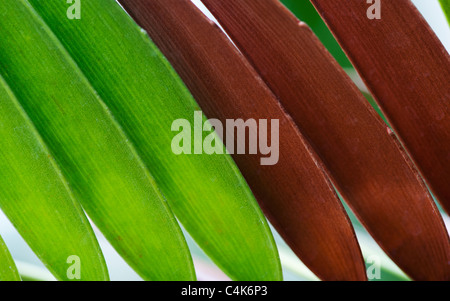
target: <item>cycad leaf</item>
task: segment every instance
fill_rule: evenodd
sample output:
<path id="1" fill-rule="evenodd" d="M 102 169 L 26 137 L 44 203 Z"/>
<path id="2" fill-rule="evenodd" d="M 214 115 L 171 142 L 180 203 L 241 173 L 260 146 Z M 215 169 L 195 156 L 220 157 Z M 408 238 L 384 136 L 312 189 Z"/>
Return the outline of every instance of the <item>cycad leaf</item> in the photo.
<path id="1" fill-rule="evenodd" d="M 308 27 L 297 19 L 277 0 L 202 0 L 219 21 L 242 52 L 253 65 L 292 117 L 302 132 L 312 143 L 319 156 L 323 160 L 333 182 L 338 190 L 383 249 L 412 278 L 422 280 L 450 279 L 450 244 L 447 232 L 437 208 L 423 181 L 392 133 L 372 108 Z M 321 2 L 334 7 L 329 13 L 347 12 L 341 6 L 360 1 L 332 1 L 326 0 Z M 405 72 L 405 67 L 396 78 L 406 75 L 414 77 L 416 72 Z M 398 18 L 402 18 L 402 9 L 397 9 Z M 364 60 L 370 63 L 374 62 L 369 55 Z M 384 66 L 385 61 L 379 60 L 378 66 Z M 391 4 L 405 1 L 383 1 Z M 444 118 L 446 114 L 434 116 Z M 349 41 L 355 41 L 350 34 Z M 439 91 L 449 91 L 448 87 Z M 365 50 L 373 49 L 368 45 Z M 357 25 L 348 28 L 356 29 Z M 419 53 L 421 48 L 415 48 Z"/>
<path id="2" fill-rule="evenodd" d="M 0 173 L 1 177 L 0 186 L 0 207 L 23 237 L 56 278 L 67 280 L 68 258 L 74 255 L 80 260 L 80 271 L 84 280 L 108 280 L 105 262 L 90 225 L 79 204 L 74 201 L 60 173 L 39 135 L 20 106 L 13 94 L 0 76 Z"/>
<path id="3" fill-rule="evenodd" d="M 21 279 L 18 272 L 17 268 L 2 238 L 0 236 L 0 281 L 20 281 Z"/>
<path id="4" fill-rule="evenodd" d="M 381 19 L 369 19 L 366 15 L 371 6 L 357 0 L 346 1 L 337 5 L 336 2 L 324 0 L 311 0 L 314 4 L 337 38 L 353 63 L 406 149 L 436 197 L 446 211 L 450 213 L 450 76 L 450 56 L 435 34 L 410 0 L 383 1 L 380 9 Z M 422 51 L 425 44 L 427 51 Z"/>
<path id="5" fill-rule="evenodd" d="M 208 117 L 217 118 L 224 124 L 230 119 L 279 121 L 279 157 L 275 165 L 261 165 L 262 154 L 235 154 L 234 158 L 269 219 L 286 241 L 311 270 L 325 280 L 366 280 L 366 274 L 361 254 L 351 225 L 317 157 L 292 120 L 284 111 L 277 100 L 253 69 L 223 33 L 213 24 L 188 0 L 121 0 L 119 1 L 148 33 L 174 66 Z M 277 150 L 273 149 L 273 157 Z M 247 136 L 247 146 L 250 140 Z"/>
<path id="6" fill-rule="evenodd" d="M 216 263 L 233 279 L 246 280 L 281 280 L 281 270 L 276 247 L 266 221 L 245 181 L 229 155 L 175 155 L 170 147 L 175 133 L 171 131 L 172 123 L 178 119 L 188 120 L 193 125 L 194 111 L 199 109 L 189 92 L 168 63 L 150 40 L 114 0 L 92 0 L 82 2 L 81 20 L 70 20 L 60 15 L 68 6 L 62 1 L 43 1 L 31 0 L 30 2 L 62 42 L 111 111 L 134 145 L 151 172 L 178 218 L 197 242 Z"/>
<path id="7" fill-rule="evenodd" d="M 0 69 L 1 73 L 46 144 L 59 165 L 75 196 L 112 244 L 130 265 L 145 279 L 170 280 L 185 280 L 194 278 L 191 258 L 181 231 L 173 215 L 168 208 L 154 182 L 124 134 L 87 80 L 47 26 L 25 0 L 7 0 L 2 3 L 7 12 L 0 20 Z M 46 242 L 54 248 L 59 248 L 59 240 Z M 38 222 L 34 220 L 28 221 L 29 226 Z M 24 189 L 17 186 L 17 191 L 24 193 Z M 42 210 L 41 214 L 45 217 L 49 214 Z M 58 227 L 54 226 L 53 231 L 57 231 Z"/>

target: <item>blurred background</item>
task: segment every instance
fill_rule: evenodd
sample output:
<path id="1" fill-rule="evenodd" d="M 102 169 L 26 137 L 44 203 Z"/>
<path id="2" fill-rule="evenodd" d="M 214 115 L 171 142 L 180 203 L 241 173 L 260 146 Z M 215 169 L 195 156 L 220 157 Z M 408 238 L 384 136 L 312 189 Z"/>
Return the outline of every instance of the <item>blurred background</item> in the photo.
<path id="1" fill-rule="evenodd" d="M 334 38 L 322 20 L 308 0 L 281 0 L 299 19 L 308 24 L 340 64 L 347 72 L 374 107 L 380 112 L 374 103 L 359 77 Z M 0 234 L 4 239 L 16 262 L 19 271 L 25 280 L 54 280 L 54 277 L 50 274 L 0 210 Z M 368 270 L 369 280 L 409 280 L 407 276 L 390 260 L 364 229 L 351 212 L 346 208 L 354 225 Z M 450 28 L 437 0 L 412 0 L 440 39 L 450 53 Z M 301 262 L 287 246 L 273 228 L 272 228 L 278 247 L 283 268 L 284 279 L 288 281 L 319 280 Z M 142 280 L 120 257 L 94 225 L 96 234 L 104 254 L 110 274 L 111 280 L 132 281 Z M 208 258 L 195 243 L 185 231 L 192 254 L 196 268 L 198 280 L 207 280 L 214 281 L 229 280 Z M 209 17 L 215 21 L 211 15 L 204 7 L 199 0 L 191 0 Z M 442 212 L 445 224 L 450 230 L 450 218 Z M 51 243 L 58 244 L 57 240 Z"/>

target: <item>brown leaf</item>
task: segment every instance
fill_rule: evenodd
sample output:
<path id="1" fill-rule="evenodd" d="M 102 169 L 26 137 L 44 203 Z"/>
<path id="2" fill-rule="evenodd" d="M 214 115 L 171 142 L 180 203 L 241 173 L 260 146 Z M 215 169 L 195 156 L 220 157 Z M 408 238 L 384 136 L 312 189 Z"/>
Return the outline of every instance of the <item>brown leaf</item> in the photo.
<path id="1" fill-rule="evenodd" d="M 320 278 L 328 280 L 366 280 L 364 264 L 352 226 L 330 182 L 322 170 L 322 165 L 300 133 L 295 124 L 283 110 L 274 96 L 253 69 L 215 24 L 213 24 L 188 0 L 121 0 L 119 1 L 147 32 L 171 62 L 209 118 L 218 118 L 224 125 L 226 119 L 278 119 L 280 124 L 280 155 L 278 163 L 274 165 L 261 165 L 260 159 L 264 155 L 234 155 L 235 160 L 258 200 L 266 215 L 278 231 L 295 252 Z"/>
<path id="2" fill-rule="evenodd" d="M 450 243 L 443 221 L 425 185 L 390 131 L 348 77 L 307 26 L 296 19 L 282 4 L 275 0 L 202 0 L 225 29 L 237 46 L 252 64 L 278 98 L 285 109 L 293 118 L 302 133 L 308 138 L 328 169 L 334 184 L 372 235 L 386 252 L 408 275 L 417 280 L 450 279 Z M 327 1 L 341 4 L 346 1 Z"/>
<path id="3" fill-rule="evenodd" d="M 368 19 L 367 11 L 371 12 L 372 6 L 362 1 L 353 0 L 340 2 L 323 0 L 312 0 L 330 27 L 358 70 L 391 124 L 426 180 L 429 186 L 446 211 L 450 214 L 450 56 L 421 15 L 409 0 L 380 1 L 381 19 Z"/>

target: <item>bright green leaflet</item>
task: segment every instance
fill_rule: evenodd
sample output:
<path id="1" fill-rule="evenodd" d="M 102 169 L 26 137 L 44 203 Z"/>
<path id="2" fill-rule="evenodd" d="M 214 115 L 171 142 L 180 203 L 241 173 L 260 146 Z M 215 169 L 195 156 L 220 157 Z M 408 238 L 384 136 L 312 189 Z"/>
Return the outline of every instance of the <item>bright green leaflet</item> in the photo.
<path id="1" fill-rule="evenodd" d="M 179 220 L 196 241 L 205 251 L 233 280 L 281 280 L 281 268 L 275 243 L 266 221 L 245 181 L 229 155 L 174 155 L 171 148 L 171 142 L 176 133 L 171 131 L 171 124 L 178 119 L 187 119 L 193 126 L 194 112 L 199 108 L 186 88 L 166 60 L 144 32 L 139 28 L 114 0 L 97 0 L 81 1 L 81 20 L 70 20 L 64 16 L 70 5 L 62 1 L 47 1 L 31 0 L 30 2 L 58 37 L 109 108 L 132 142 L 148 167 Z"/>
<path id="2" fill-rule="evenodd" d="M 450 25 L 450 0 L 439 0 L 442 8 L 447 18 L 447 20 L 449 23 Z"/>
<path id="3" fill-rule="evenodd" d="M 80 261 L 80 274 L 84 280 L 108 280 L 108 275 L 104 259 L 91 227 L 79 204 L 75 202 L 51 156 L 33 126 L 2 78 L 0 78 L 0 207 L 26 241 L 57 279 L 68 280 L 67 269 L 71 266 L 66 262 L 70 256 L 77 255 Z M 0 255 L 0 261 L 5 257 Z M 2 278 L 0 267 L 0 280 Z"/>
<path id="4" fill-rule="evenodd" d="M 195 278 L 192 261 L 189 251 L 177 221 L 164 200 L 150 175 L 125 135 L 99 97 L 60 43 L 43 21 L 25 0 L 4 0 L 1 7 L 5 10 L 0 19 L 0 71 L 3 76 L 55 159 L 74 194 L 92 219 L 126 261 L 145 279 L 158 280 L 190 280 Z M 59 240 L 47 239 L 47 243 L 57 249 Z M 17 187 L 17 193 L 26 193 L 22 187 Z M 52 219 L 49 215 L 42 212 L 43 218 Z M 61 268 L 55 262 L 53 268 Z M 67 263 L 61 262 L 62 266 L 67 267 Z"/>
<path id="5" fill-rule="evenodd" d="M 21 281 L 17 268 L 2 238 L 0 236 L 0 281 Z"/>

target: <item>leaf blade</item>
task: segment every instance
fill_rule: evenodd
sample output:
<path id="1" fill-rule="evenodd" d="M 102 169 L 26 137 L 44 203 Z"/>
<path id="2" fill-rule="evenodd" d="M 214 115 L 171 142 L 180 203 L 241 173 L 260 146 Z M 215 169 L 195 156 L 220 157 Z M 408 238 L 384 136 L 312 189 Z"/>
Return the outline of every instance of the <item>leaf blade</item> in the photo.
<path id="1" fill-rule="evenodd" d="M 279 120 L 279 159 L 275 165 L 261 165 L 262 154 L 233 155 L 235 160 L 268 218 L 298 255 L 317 274 L 326 280 L 366 280 L 365 268 L 353 230 L 327 176 L 323 173 L 321 164 L 309 145 L 290 118 L 280 106 L 276 99 L 256 73 L 218 28 L 207 20 L 189 0 L 169 0 L 133 1 L 121 0 L 121 4 L 148 33 L 174 66 L 208 117 L 218 119 L 225 125 L 227 120 Z M 245 142 L 249 145 L 249 137 Z"/>
<path id="2" fill-rule="evenodd" d="M 72 189 L 75 196 L 83 205 L 88 214 L 126 261 L 145 279 L 184 280 L 191 280 L 195 278 L 191 257 L 180 228 L 151 177 L 125 135 L 101 100 L 76 65 L 51 31 L 26 1 L 9 1 L 5 2 L 9 13 L 1 21 L 2 42 L 0 46 L 1 72 L 46 143 Z"/>
<path id="3" fill-rule="evenodd" d="M 64 3 L 52 1 L 29 1 L 52 28 L 111 110 L 145 162 L 178 218 L 184 226 L 215 261 L 220 266 L 234 279 L 246 279 L 281 280 L 281 270 L 275 244 L 267 224 L 251 192 L 229 155 L 174 155 L 170 145 L 174 136 L 171 130 L 172 121 L 184 118 L 194 125 L 194 111 L 198 110 L 198 106 L 169 64 L 147 37 L 114 1 L 96 0 L 83 3 L 83 15 L 77 24 L 60 16 L 66 7 Z M 121 60 L 101 60 L 103 54 L 126 59 L 134 67 L 126 68 Z M 123 28 L 135 28 L 127 33 Z M 91 34 L 82 36 L 81 31 Z"/>
<path id="4" fill-rule="evenodd" d="M 83 264 L 82 274 L 85 280 L 109 280 L 105 261 L 92 229 L 79 204 L 75 202 L 51 156 L 38 134 L 7 85 L 0 76 L 0 115 L 1 157 L 0 173 L 3 179 L 0 183 L 0 207 L 33 250 L 41 260 L 57 278 L 67 280 L 67 257 L 77 255 Z M 57 241 L 59 244 L 49 244 L 49 241 Z"/>
<path id="5" fill-rule="evenodd" d="M 439 0 L 441 6 L 449 24 L 450 24 L 450 1 L 448 0 Z"/>
<path id="6" fill-rule="evenodd" d="M 356 87 L 311 31 L 276 0 L 257 1 L 247 0 L 201 0 L 220 22 L 237 46 L 248 59 L 273 91 L 307 138 L 309 138 L 330 173 L 330 177 L 338 190 L 372 235 L 392 259 L 414 279 L 448 279 L 450 275 L 450 242 L 445 226 L 433 200 L 417 171 L 392 133 L 362 96 Z M 333 1 L 322 1 L 338 6 L 342 3 Z M 332 12 L 345 11 L 338 7 Z M 401 1 L 388 1 L 394 4 Z"/>
<path id="7" fill-rule="evenodd" d="M 450 155 L 450 114 L 450 56 L 432 30 L 414 6 L 410 0 L 392 1 L 383 1 L 381 20 L 371 20 L 366 17 L 367 6 L 357 1 L 348 1 L 337 12 L 335 6 L 326 1 L 314 0 L 313 2 L 336 36 L 359 72 L 396 133 L 430 188 L 445 210 L 450 214 Z M 342 11 L 355 16 L 355 18 L 343 18 Z M 359 42 L 354 44 L 349 40 L 357 38 Z M 423 45 L 427 45 L 427 52 L 422 51 Z"/>
<path id="8" fill-rule="evenodd" d="M 12 258 L 2 238 L 0 236 L 0 281 L 21 281 L 18 271 L 13 259 Z"/>

